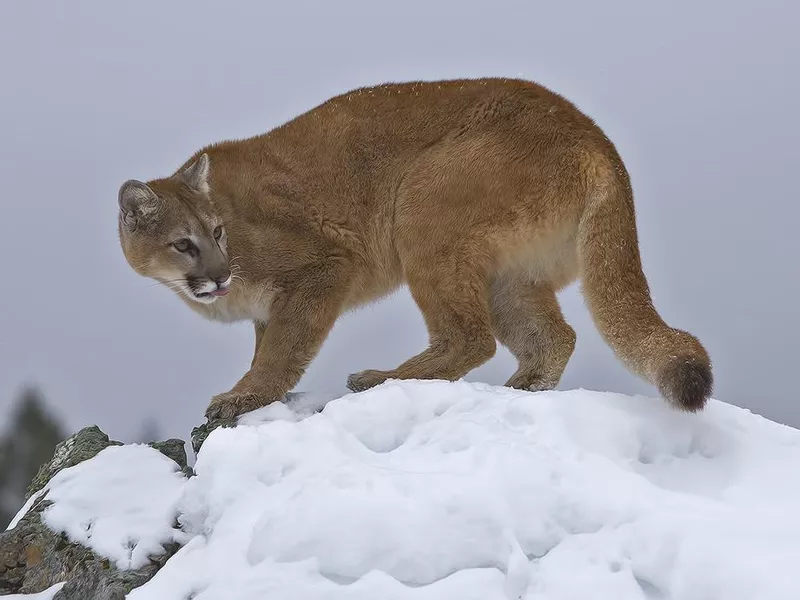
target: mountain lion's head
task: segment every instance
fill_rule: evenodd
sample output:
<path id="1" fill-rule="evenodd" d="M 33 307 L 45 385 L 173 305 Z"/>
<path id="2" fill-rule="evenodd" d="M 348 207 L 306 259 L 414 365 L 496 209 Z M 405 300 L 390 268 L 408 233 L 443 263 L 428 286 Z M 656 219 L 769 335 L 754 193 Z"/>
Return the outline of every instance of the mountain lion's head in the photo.
<path id="1" fill-rule="evenodd" d="M 193 163 L 172 177 L 152 181 L 148 184 L 131 179 L 122 185 L 119 192 L 119 230 L 121 246 L 128 263 L 139 274 L 159 281 L 190 300 L 202 303 L 211 303 L 228 292 L 231 281 L 231 272 L 227 252 L 227 235 L 222 221 L 216 212 L 209 196 L 208 178 L 210 166 L 208 156 L 204 153 Z"/>

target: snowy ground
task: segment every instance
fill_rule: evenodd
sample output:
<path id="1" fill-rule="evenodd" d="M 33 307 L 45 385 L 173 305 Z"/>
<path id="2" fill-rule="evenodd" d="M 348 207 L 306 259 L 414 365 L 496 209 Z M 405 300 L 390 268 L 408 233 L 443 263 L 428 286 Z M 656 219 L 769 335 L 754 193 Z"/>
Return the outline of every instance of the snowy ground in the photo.
<path id="1" fill-rule="evenodd" d="M 48 497 L 55 502 L 43 515 L 48 524 L 122 565 L 137 566 L 163 543 L 176 539 L 186 544 L 150 582 L 129 595 L 130 600 L 249 600 L 275 599 L 488 600 L 587 600 L 787 600 L 800 598 L 800 432 L 714 400 L 699 416 L 672 412 L 661 400 L 584 391 L 528 393 L 466 382 L 390 382 L 378 388 L 334 400 L 314 415 L 314 400 L 299 395 L 291 406 L 275 405 L 245 416 L 236 429 L 218 429 L 208 437 L 195 465 L 197 476 L 185 481 L 172 462 L 146 446 L 108 448 L 92 460 L 62 472 L 50 483 Z"/>

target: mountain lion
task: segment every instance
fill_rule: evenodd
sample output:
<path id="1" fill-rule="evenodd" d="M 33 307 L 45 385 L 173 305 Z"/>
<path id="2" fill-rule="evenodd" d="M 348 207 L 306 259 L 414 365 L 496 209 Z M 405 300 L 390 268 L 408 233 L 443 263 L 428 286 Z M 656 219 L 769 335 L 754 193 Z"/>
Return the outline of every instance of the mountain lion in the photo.
<path id="1" fill-rule="evenodd" d="M 703 408 L 712 391 L 711 359 L 695 336 L 667 325 L 654 308 L 640 260 L 632 190 L 627 171 L 614 146 L 593 121 L 564 98 L 533 82 L 491 78 L 379 85 L 339 95 L 266 134 L 243 140 L 219 142 L 199 151 L 171 176 L 146 182 L 128 180 L 119 190 L 119 235 L 125 257 L 135 272 L 163 283 L 202 316 L 221 321 L 251 320 L 255 327 L 255 353 L 249 370 L 230 391 L 214 396 L 205 414 L 210 418 L 229 418 L 282 399 L 297 383 L 342 312 L 382 297 L 407 283 L 429 331 L 429 347 L 391 371 L 367 370 L 349 376 L 348 388 L 362 391 L 390 379 L 458 379 L 494 356 L 497 340 L 514 354 L 520 366 L 505 385 L 526 390 L 548 390 L 557 385 L 575 346 L 575 333 L 562 316 L 555 293 L 580 276 L 588 308 L 602 336 L 630 370 L 655 385 L 674 408 L 693 412 Z"/>

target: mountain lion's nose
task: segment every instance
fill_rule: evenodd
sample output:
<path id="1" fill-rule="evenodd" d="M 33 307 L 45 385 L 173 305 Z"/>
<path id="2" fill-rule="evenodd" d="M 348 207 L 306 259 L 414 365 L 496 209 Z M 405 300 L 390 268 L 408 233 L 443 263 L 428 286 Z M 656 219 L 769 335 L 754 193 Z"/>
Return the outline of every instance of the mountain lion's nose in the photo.
<path id="1" fill-rule="evenodd" d="M 230 273 L 228 273 L 223 276 L 214 278 L 213 279 L 213 280 L 219 288 L 220 287 L 226 287 L 230 282 Z"/>

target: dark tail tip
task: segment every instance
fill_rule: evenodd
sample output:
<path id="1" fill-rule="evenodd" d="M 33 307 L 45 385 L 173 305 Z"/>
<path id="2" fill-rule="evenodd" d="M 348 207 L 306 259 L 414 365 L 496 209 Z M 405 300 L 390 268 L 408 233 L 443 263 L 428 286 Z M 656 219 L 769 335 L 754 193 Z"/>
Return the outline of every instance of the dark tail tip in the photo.
<path id="1" fill-rule="evenodd" d="M 696 412 L 702 410 L 712 393 L 713 385 L 713 376 L 709 362 L 693 356 L 689 357 L 677 357 L 671 360 L 665 368 L 663 368 L 658 378 L 658 387 L 664 398 L 677 408 L 689 412 Z"/>

